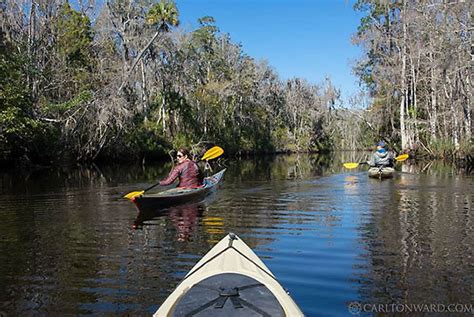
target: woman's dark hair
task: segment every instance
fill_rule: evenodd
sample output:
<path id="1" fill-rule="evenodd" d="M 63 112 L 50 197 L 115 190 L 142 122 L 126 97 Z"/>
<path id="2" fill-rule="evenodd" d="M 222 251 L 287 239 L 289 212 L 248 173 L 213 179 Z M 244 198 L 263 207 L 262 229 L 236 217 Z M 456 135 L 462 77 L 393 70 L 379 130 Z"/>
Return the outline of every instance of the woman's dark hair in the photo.
<path id="1" fill-rule="evenodd" d="M 190 152 L 185 148 L 182 147 L 178 149 L 178 153 L 179 152 L 183 154 L 183 156 L 187 156 L 190 159 L 192 159 L 190 155 Z"/>

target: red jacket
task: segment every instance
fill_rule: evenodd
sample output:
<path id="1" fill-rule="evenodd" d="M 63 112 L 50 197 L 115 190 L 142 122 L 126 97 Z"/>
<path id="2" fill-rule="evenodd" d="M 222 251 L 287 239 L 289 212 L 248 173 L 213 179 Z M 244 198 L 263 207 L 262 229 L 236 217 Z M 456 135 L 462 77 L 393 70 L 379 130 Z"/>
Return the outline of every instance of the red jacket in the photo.
<path id="1" fill-rule="evenodd" d="M 202 180 L 200 176 L 199 169 L 198 165 L 194 162 L 190 160 L 187 160 L 177 165 L 170 173 L 167 178 L 166 178 L 158 183 L 162 186 L 166 186 L 172 184 L 178 177 L 179 179 L 178 187 L 197 187 L 202 185 Z"/>

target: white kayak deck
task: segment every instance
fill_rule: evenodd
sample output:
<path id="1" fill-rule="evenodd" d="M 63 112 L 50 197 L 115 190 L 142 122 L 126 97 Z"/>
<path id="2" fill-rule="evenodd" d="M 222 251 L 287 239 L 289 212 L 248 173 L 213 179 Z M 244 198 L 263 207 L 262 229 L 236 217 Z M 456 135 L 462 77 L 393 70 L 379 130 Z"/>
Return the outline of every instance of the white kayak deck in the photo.
<path id="1" fill-rule="evenodd" d="M 254 279 L 266 286 L 277 299 L 283 309 L 286 316 L 296 317 L 304 315 L 297 305 L 282 287 L 271 272 L 252 250 L 238 237 L 234 234 L 230 234 L 225 237 L 208 252 L 189 272 L 175 290 L 165 301 L 156 312 L 153 316 L 173 316 L 175 306 L 191 287 L 205 279 L 212 276 L 225 273 L 236 273 L 244 275 Z"/>

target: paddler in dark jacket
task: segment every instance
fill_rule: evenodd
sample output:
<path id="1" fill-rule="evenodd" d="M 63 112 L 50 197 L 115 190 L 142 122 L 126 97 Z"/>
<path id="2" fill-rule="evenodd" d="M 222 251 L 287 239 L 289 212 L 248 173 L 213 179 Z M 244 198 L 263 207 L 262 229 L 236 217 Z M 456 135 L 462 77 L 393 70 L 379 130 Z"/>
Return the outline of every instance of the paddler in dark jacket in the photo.
<path id="1" fill-rule="evenodd" d="M 178 177 L 179 179 L 178 187 L 189 188 L 194 188 L 198 187 L 202 185 L 202 177 L 198 166 L 195 162 L 190 159 L 190 154 L 188 150 L 184 148 L 180 148 L 177 153 L 178 166 L 177 164 L 170 173 L 167 178 L 163 179 L 159 184 L 162 186 L 166 186 L 172 184 Z"/>
<path id="2" fill-rule="evenodd" d="M 370 167 L 393 167 L 393 160 L 394 162 L 393 154 L 385 149 L 385 143 L 384 141 L 380 141 L 377 145 L 377 149 L 370 159 L 367 163 L 368 163 Z"/>

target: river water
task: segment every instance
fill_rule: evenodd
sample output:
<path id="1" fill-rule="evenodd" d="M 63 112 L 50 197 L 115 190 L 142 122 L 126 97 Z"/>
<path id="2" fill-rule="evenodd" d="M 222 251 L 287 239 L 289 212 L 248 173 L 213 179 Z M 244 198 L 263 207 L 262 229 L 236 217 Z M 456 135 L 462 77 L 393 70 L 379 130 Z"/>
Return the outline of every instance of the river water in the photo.
<path id="1" fill-rule="evenodd" d="M 307 316 L 351 316 L 355 313 L 368 316 L 384 312 L 407 312 L 416 305 L 438 305 L 424 307 L 432 312 L 446 310 L 472 316 L 474 273 L 473 191 L 474 177 L 443 165 L 411 165 L 407 162 L 397 167 L 400 171 L 395 178 L 381 181 L 367 178 L 364 166 L 354 170 L 342 170 L 341 162 L 361 159 L 359 154 L 343 153 L 336 158 L 302 155 L 280 156 L 224 162 L 227 169 L 219 189 L 204 201 L 170 208 L 152 213 L 138 213 L 133 204 L 121 197 L 124 193 L 145 188 L 167 174 L 171 164 L 151 166 L 103 166 L 94 168 L 48 169 L 27 172 L 18 170 L 0 172 L 0 315 L 150 315 L 155 311 L 194 264 L 216 243 L 230 231 L 239 235 L 269 267 Z"/>

